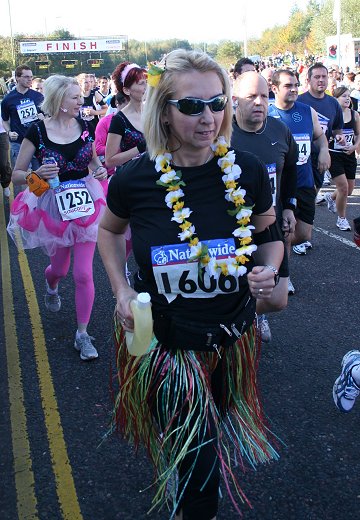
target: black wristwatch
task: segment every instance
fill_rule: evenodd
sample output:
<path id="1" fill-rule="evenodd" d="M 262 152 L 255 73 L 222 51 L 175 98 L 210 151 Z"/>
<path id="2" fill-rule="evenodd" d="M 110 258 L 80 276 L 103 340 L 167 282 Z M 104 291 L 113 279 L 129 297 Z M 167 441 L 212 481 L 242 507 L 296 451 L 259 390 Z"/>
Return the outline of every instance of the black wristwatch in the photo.
<path id="1" fill-rule="evenodd" d="M 290 198 L 288 198 L 283 206 L 283 209 L 289 209 L 293 211 L 295 211 L 297 207 L 297 199 L 294 197 Z"/>
<path id="2" fill-rule="evenodd" d="M 273 266 L 269 264 L 267 264 L 264 266 L 274 272 L 274 277 L 275 287 L 279 282 L 279 280 L 280 276 L 278 270 Z"/>

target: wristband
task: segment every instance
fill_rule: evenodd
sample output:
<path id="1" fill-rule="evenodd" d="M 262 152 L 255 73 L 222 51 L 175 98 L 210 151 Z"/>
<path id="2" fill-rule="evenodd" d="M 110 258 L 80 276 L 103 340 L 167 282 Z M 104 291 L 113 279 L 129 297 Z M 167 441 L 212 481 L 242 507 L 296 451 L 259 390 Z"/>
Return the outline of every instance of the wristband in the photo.
<path id="1" fill-rule="evenodd" d="M 263 267 L 270 269 L 272 271 L 273 271 L 274 275 L 275 287 L 279 282 L 279 278 L 280 278 L 279 274 L 278 269 L 277 269 L 273 266 L 269 264 L 267 264 Z"/>
<path id="2" fill-rule="evenodd" d="M 294 197 L 290 198 L 288 198 L 285 202 L 283 206 L 283 209 L 289 209 L 293 211 L 295 211 L 297 207 L 297 199 Z"/>

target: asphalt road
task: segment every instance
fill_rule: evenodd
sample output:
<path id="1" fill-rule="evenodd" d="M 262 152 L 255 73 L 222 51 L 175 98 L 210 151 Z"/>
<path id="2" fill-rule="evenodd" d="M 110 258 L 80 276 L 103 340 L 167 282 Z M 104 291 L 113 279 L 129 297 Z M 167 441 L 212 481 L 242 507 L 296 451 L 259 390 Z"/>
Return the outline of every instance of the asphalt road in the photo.
<path id="1" fill-rule="evenodd" d="M 112 407 L 110 385 L 113 372 L 112 317 L 114 302 L 100 258 L 96 253 L 94 270 L 96 298 L 89 331 L 96 339 L 100 359 L 83 363 L 72 346 L 76 327 L 73 283 L 71 273 L 61 284 L 63 307 L 58 315 L 48 314 L 43 303 L 46 256 L 38 250 L 18 254 L 16 247 L 7 237 L 4 228 L 10 204 L 0 194 L 1 284 L 0 363 L 0 516 L 1 520 L 32 519 L 55 520 L 114 520 L 169 519 L 166 511 L 150 514 L 152 470 L 143 451 L 136 456 L 131 448 L 115 434 L 103 441 Z M 336 410 L 332 398 L 332 385 L 339 373 L 342 356 L 350 349 L 359 348 L 359 332 L 360 249 L 352 246 L 352 233 L 340 232 L 335 225 L 336 217 L 323 206 L 317 209 L 313 241 L 314 249 L 302 258 L 292 254 L 290 265 L 296 292 L 285 311 L 271 316 L 272 343 L 263 347 L 259 373 L 259 382 L 266 412 L 273 430 L 281 440 L 279 444 L 280 461 L 248 470 L 241 478 L 244 490 L 253 507 L 242 507 L 244 520 L 360 520 L 360 477 L 359 447 L 360 399 L 351 414 L 344 415 Z M 360 171 L 357 186 L 349 202 L 348 217 L 350 221 L 360 214 Z M 221 502 L 218 518 L 231 520 L 239 517 L 225 495 Z"/>

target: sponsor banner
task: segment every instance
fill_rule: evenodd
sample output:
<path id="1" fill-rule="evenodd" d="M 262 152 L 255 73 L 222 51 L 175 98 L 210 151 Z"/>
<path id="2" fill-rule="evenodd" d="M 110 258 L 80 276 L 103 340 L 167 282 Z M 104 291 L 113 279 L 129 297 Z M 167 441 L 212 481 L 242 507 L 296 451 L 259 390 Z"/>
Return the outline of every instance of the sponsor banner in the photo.
<path id="1" fill-rule="evenodd" d="M 120 37 L 112 38 L 94 39 L 72 40 L 60 40 L 38 41 L 25 41 L 19 42 L 20 50 L 20 54 L 41 54 L 85 52 L 106 51 L 112 51 L 112 52 L 124 50 L 127 39 L 125 35 Z"/>

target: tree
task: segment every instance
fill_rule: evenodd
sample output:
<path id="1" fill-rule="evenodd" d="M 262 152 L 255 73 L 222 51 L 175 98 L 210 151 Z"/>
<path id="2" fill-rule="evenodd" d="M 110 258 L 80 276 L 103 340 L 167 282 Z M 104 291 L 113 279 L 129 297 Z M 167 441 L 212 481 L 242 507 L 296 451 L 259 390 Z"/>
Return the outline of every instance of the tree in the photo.
<path id="1" fill-rule="evenodd" d="M 239 42 L 227 41 L 221 41 L 218 46 L 217 51 L 215 58 L 217 62 L 219 62 L 223 67 L 228 68 L 233 64 L 235 64 L 238 60 L 243 54 L 243 50 L 242 46 Z"/>

